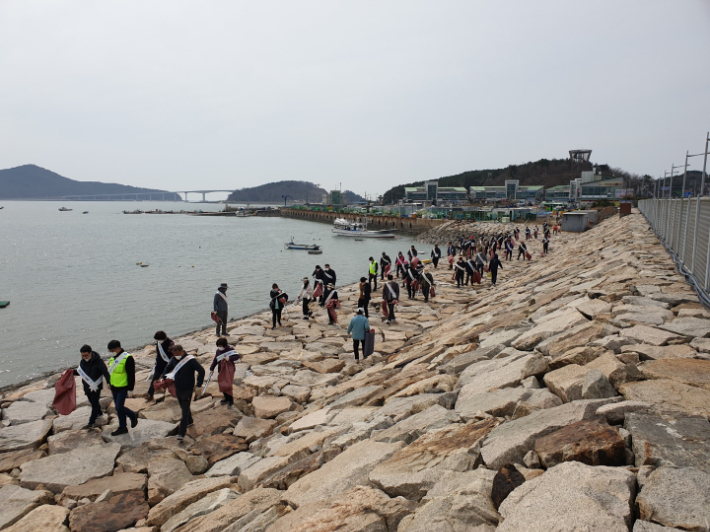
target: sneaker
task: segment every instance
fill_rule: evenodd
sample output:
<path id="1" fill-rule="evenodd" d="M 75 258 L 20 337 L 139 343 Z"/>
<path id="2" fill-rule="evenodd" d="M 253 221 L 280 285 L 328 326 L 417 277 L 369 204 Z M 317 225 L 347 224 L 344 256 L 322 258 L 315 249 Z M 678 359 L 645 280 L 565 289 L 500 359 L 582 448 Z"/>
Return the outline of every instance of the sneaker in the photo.
<path id="1" fill-rule="evenodd" d="M 87 425 L 82 428 L 85 430 L 90 430 L 98 427 L 97 426 L 95 423 L 88 423 Z"/>
<path id="2" fill-rule="evenodd" d="M 220 404 L 225 404 L 229 403 L 229 401 L 225 399 L 221 400 L 220 399 Z"/>
<path id="3" fill-rule="evenodd" d="M 178 442 L 182 442 L 184 440 L 184 436 L 180 435 L 179 436 L 178 434 L 177 439 Z"/>
<path id="4" fill-rule="evenodd" d="M 135 418 L 131 419 L 131 428 L 135 428 L 136 427 L 138 423 L 138 418 L 136 414 Z"/>
<path id="5" fill-rule="evenodd" d="M 128 431 L 127 427 L 119 427 L 119 428 L 111 433 L 111 436 L 119 436 L 124 434 L 128 434 Z"/>

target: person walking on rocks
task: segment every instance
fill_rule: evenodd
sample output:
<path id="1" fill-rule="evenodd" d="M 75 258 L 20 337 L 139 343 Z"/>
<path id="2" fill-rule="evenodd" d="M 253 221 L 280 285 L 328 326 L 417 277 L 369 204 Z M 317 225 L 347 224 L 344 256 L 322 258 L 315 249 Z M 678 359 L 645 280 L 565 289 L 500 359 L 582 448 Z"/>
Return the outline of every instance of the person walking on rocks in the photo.
<path id="1" fill-rule="evenodd" d="M 162 378 L 164 371 L 172 356 L 171 350 L 174 343 L 167 335 L 164 331 L 157 331 L 154 336 L 156 343 L 156 361 L 151 373 L 151 381 L 147 395 L 148 399 L 152 402 L 154 399 L 154 384 L 156 380 Z"/>
<path id="2" fill-rule="evenodd" d="M 384 252 L 382 252 L 382 256 L 380 260 L 380 271 L 381 279 L 384 283 L 385 277 L 391 272 L 392 261 L 390 257 Z"/>
<path id="3" fill-rule="evenodd" d="M 422 292 L 424 296 L 424 302 L 427 303 L 435 285 L 434 280 L 432 275 L 427 268 L 424 268 L 420 276 L 420 284 Z"/>
<path id="4" fill-rule="evenodd" d="M 466 264 L 464 261 L 463 256 L 460 255 L 456 264 L 455 265 L 455 278 L 457 283 L 457 287 L 461 288 L 464 284 L 464 275 L 466 272 Z"/>
<path id="5" fill-rule="evenodd" d="M 387 278 L 389 280 L 384 284 L 383 291 L 383 302 L 386 303 L 387 311 L 387 323 L 390 324 L 395 321 L 395 316 L 394 307 L 398 302 L 400 295 L 399 287 L 398 283 L 393 280 L 393 275 L 389 274 Z"/>
<path id="6" fill-rule="evenodd" d="M 404 264 L 407 262 L 403 255 L 401 251 L 399 251 L 397 256 L 396 263 L 396 273 L 398 278 L 400 278 L 404 277 Z"/>
<path id="7" fill-rule="evenodd" d="M 497 281 L 498 268 L 503 268 L 502 264 L 497 253 L 494 254 L 489 263 L 489 269 L 491 276 L 492 286 L 495 286 Z"/>
<path id="8" fill-rule="evenodd" d="M 313 296 L 313 291 L 310 286 L 309 278 L 305 277 L 302 279 L 303 285 L 297 299 L 302 301 L 303 319 L 308 320 L 312 316 L 312 312 L 309 308 L 309 304 Z"/>
<path id="9" fill-rule="evenodd" d="M 505 257 L 508 261 L 512 260 L 514 245 L 513 241 L 511 237 L 508 237 L 505 241 Z"/>
<path id="10" fill-rule="evenodd" d="M 456 249 L 451 240 L 448 244 L 447 253 L 449 265 L 449 269 L 452 270 L 455 261 Z"/>
<path id="11" fill-rule="evenodd" d="M 325 264 L 323 272 L 324 278 L 324 282 L 326 285 L 331 284 L 335 287 L 337 284 L 337 279 L 336 274 L 334 270 L 330 268 L 329 264 Z"/>
<path id="12" fill-rule="evenodd" d="M 359 289 L 358 308 L 363 308 L 365 317 L 369 318 L 369 307 L 371 299 L 371 285 L 365 277 L 360 277 Z"/>
<path id="13" fill-rule="evenodd" d="M 315 280 L 314 293 L 314 298 L 319 296 L 319 304 L 322 308 L 325 295 L 325 277 L 322 268 L 317 264 L 314 271 L 312 274 Z"/>
<path id="14" fill-rule="evenodd" d="M 547 234 L 543 237 L 542 241 L 543 247 L 543 255 L 547 255 L 548 251 L 549 241 L 549 237 Z"/>
<path id="15" fill-rule="evenodd" d="M 525 242 L 521 241 L 520 240 L 519 248 L 519 252 L 516 260 L 520 260 L 521 255 L 522 256 L 524 261 L 526 257 L 528 252 Z"/>
<path id="16" fill-rule="evenodd" d="M 92 350 L 91 346 L 87 345 L 83 345 L 80 349 L 81 359 L 78 370 L 73 370 L 74 376 L 81 376 L 84 392 L 91 406 L 91 412 L 88 424 L 83 428 L 88 430 L 96 427 L 95 423 L 98 417 L 102 415 L 102 410 L 99 402 L 104 379 L 108 384 L 111 378 L 106 366 L 98 353 Z"/>
<path id="17" fill-rule="evenodd" d="M 368 279 L 370 284 L 374 281 L 374 290 L 377 290 L 378 268 L 378 264 L 373 257 L 369 257 L 369 277 Z"/>
<path id="18" fill-rule="evenodd" d="M 274 283 L 270 292 L 270 301 L 269 306 L 272 312 L 272 329 L 275 329 L 277 321 L 279 326 L 282 326 L 281 319 L 282 311 L 284 306 L 288 300 L 288 295 L 281 290 L 276 283 Z"/>
<path id="19" fill-rule="evenodd" d="M 414 257 L 417 257 L 417 251 L 414 245 L 411 245 L 409 252 L 408 250 L 408 254 L 409 262 L 411 263 Z"/>
<path id="20" fill-rule="evenodd" d="M 181 345 L 175 345 L 173 348 L 173 358 L 166 368 L 166 373 L 165 378 L 173 381 L 175 385 L 177 399 L 181 409 L 181 418 L 178 431 L 178 441 L 183 441 L 188 426 L 192 425 L 193 421 L 190 408 L 191 403 L 195 386 L 199 387 L 203 384 L 205 373 L 204 369 L 192 355 L 187 355 Z M 195 380 L 195 374 L 197 374 L 197 383 Z"/>
<path id="21" fill-rule="evenodd" d="M 432 264 L 433 264 L 435 269 L 437 269 L 439 261 L 441 258 L 442 254 L 440 249 L 436 243 L 431 253 Z"/>
<path id="22" fill-rule="evenodd" d="M 359 362 L 359 346 L 362 341 L 363 348 L 363 359 L 368 358 L 365 355 L 365 350 L 364 343 L 367 333 L 371 330 L 368 318 L 364 314 L 364 308 L 358 308 L 355 316 L 351 320 L 347 329 L 347 333 L 352 335 L 355 360 Z"/>
<path id="23" fill-rule="evenodd" d="M 216 334 L 219 338 L 220 335 L 227 335 L 226 325 L 228 316 L 228 304 L 226 292 L 228 288 L 227 283 L 222 283 L 214 297 L 213 304 L 213 309 L 216 313 L 219 319 L 216 326 Z"/>
<path id="24" fill-rule="evenodd" d="M 135 428 L 138 422 L 138 417 L 136 413 L 125 407 L 125 402 L 127 398 L 128 392 L 133 390 L 135 385 L 135 361 L 131 354 L 124 351 L 121 346 L 119 340 L 111 340 L 108 344 L 107 348 L 113 355 L 109 361 L 108 372 L 110 375 L 110 384 L 115 408 L 119 423 L 118 429 L 111 433 L 112 437 L 128 433 L 127 422 L 128 417 L 131 421 L 131 428 Z"/>
<path id="25" fill-rule="evenodd" d="M 327 287 L 328 291 L 327 296 L 325 302 L 325 306 L 327 310 L 329 321 L 329 325 L 333 325 L 337 324 L 337 314 L 336 310 L 340 305 L 338 295 L 338 293 L 333 284 L 329 284 Z"/>
<path id="26" fill-rule="evenodd" d="M 226 338 L 222 337 L 216 341 L 217 350 L 214 358 L 210 366 L 210 376 L 216 367 L 218 371 L 218 383 L 220 391 L 224 394 L 224 399 L 219 402 L 222 404 L 226 404 L 231 407 L 234 403 L 233 394 L 233 383 L 235 368 L 234 363 L 240 359 L 240 355 L 235 351 L 234 347 L 230 346 Z"/>

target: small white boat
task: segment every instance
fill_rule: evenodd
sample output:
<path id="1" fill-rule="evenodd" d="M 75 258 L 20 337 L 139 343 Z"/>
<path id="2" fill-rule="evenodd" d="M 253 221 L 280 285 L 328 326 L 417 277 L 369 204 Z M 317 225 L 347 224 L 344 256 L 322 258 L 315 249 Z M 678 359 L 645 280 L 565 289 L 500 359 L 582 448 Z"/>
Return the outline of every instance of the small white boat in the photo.
<path id="1" fill-rule="evenodd" d="M 335 218 L 334 225 L 332 232 L 337 236 L 361 238 L 395 238 L 395 236 L 391 230 L 379 230 L 375 231 L 367 229 L 367 217 L 364 222 L 356 221 L 351 221 L 341 218 Z"/>
<path id="2" fill-rule="evenodd" d="M 61 212 L 69 212 L 73 210 L 74 209 L 69 209 L 65 207 L 62 207 L 58 209 Z"/>

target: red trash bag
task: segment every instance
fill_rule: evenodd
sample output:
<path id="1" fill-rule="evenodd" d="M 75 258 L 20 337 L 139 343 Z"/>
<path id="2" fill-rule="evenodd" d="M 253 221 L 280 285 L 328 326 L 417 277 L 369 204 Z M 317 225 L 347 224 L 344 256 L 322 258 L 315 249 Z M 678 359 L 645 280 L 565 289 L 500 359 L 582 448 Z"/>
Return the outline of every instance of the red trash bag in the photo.
<path id="1" fill-rule="evenodd" d="M 384 276 L 386 277 L 390 274 L 391 268 L 391 267 L 388 263 L 384 268 Z"/>
<path id="2" fill-rule="evenodd" d="M 60 415 L 68 415 L 76 409 L 76 384 L 72 368 L 64 372 L 60 378 L 55 384 L 55 397 L 53 402 L 53 406 Z"/>
<path id="3" fill-rule="evenodd" d="M 532 257 L 532 255 L 528 252 L 526 252 L 525 255 L 526 259 L 530 261 Z"/>
<path id="4" fill-rule="evenodd" d="M 215 323 L 219 324 L 221 321 L 221 320 L 218 315 L 217 312 L 213 311 L 211 313 L 211 318 Z"/>
<path id="5" fill-rule="evenodd" d="M 436 297 L 435 290 L 433 286 L 430 289 L 430 297 L 432 298 Z"/>
<path id="6" fill-rule="evenodd" d="M 155 391 L 166 390 L 174 397 L 177 397 L 175 384 L 173 380 L 169 379 L 158 379 L 153 383 Z"/>
<path id="7" fill-rule="evenodd" d="M 381 307 L 381 311 L 385 319 L 387 319 L 389 316 L 389 309 L 386 300 L 383 299 L 382 302 Z"/>
<path id="8" fill-rule="evenodd" d="M 220 365 L 218 379 L 218 383 L 220 392 L 225 393 L 232 395 L 232 389 L 235 371 L 234 364 L 227 360 L 221 360 Z"/>
<path id="9" fill-rule="evenodd" d="M 323 284 L 319 282 L 318 282 L 313 292 L 313 297 L 314 299 L 320 297 L 323 293 Z"/>
<path id="10" fill-rule="evenodd" d="M 417 292 L 419 289 L 419 282 L 415 280 L 411 282 L 411 285 L 412 291 Z"/>
<path id="11" fill-rule="evenodd" d="M 474 283 L 481 284 L 481 276 L 479 272 L 475 270 L 472 276 L 472 282 Z"/>
<path id="12" fill-rule="evenodd" d="M 422 261 L 417 257 L 416 256 L 412 258 L 411 262 L 411 266 L 412 268 L 416 268 L 416 266 Z"/>
<path id="13" fill-rule="evenodd" d="M 489 270 L 489 266 L 490 265 L 486 264 L 484 266 L 484 272 L 488 272 Z"/>

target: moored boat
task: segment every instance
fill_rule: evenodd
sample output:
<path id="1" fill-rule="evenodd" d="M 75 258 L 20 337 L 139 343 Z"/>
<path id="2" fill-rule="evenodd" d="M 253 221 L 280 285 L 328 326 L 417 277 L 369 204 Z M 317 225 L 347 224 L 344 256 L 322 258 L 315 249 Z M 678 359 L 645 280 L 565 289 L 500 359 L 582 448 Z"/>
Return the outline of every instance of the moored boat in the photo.
<path id="1" fill-rule="evenodd" d="M 341 218 L 335 218 L 334 225 L 332 231 L 336 236 L 340 236 L 362 238 L 395 238 L 395 236 L 391 230 L 377 230 L 375 231 L 367 229 L 367 217 L 364 222 L 356 221 L 351 221 Z"/>
<path id="2" fill-rule="evenodd" d="M 0 308 L 4 308 L 8 306 L 9 306 L 10 302 L 11 301 L 0 301 Z"/>
<path id="3" fill-rule="evenodd" d="M 61 212 L 69 212 L 73 210 L 74 209 L 69 209 L 65 207 L 62 207 L 58 209 Z"/>
<path id="4" fill-rule="evenodd" d="M 295 243 L 293 237 L 292 237 L 291 241 L 285 244 L 286 249 L 299 250 L 317 251 L 320 250 L 320 246 L 315 244 L 301 244 Z"/>

